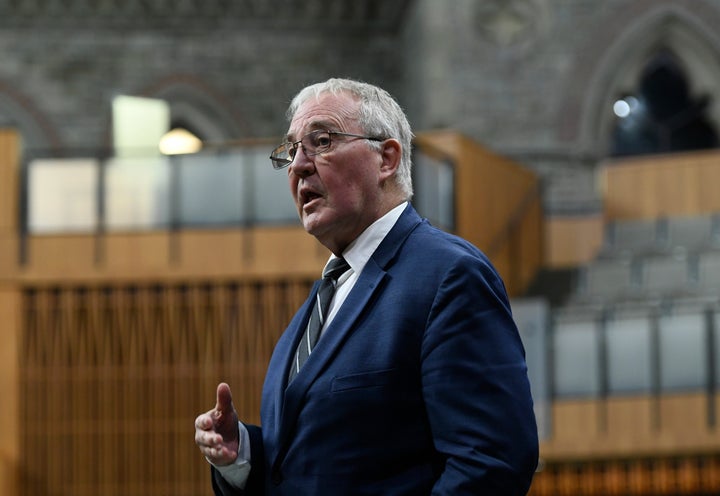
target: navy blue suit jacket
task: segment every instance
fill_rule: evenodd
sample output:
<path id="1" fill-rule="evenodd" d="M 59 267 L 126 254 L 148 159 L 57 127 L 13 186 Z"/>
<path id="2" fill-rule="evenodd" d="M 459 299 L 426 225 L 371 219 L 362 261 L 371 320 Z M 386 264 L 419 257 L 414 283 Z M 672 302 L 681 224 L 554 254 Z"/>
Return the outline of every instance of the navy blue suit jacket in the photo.
<path id="1" fill-rule="evenodd" d="M 264 384 L 261 412 L 262 427 L 251 427 L 252 471 L 244 494 L 291 495 L 519 495 L 527 493 L 538 458 L 538 442 L 523 348 L 510 311 L 504 285 L 484 255 L 468 242 L 430 226 L 409 205 L 366 265 L 351 292 L 297 377 L 287 386 L 290 362 L 304 329 L 317 284 L 276 345 Z M 218 474 L 213 472 L 213 484 L 217 494 L 243 494 L 232 490 Z"/>

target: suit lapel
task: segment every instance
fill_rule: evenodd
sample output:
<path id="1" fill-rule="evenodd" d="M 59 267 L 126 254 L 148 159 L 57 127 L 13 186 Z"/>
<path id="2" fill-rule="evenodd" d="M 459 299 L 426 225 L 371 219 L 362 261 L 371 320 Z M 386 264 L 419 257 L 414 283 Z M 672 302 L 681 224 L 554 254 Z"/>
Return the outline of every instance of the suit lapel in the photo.
<path id="1" fill-rule="evenodd" d="M 287 433 L 292 426 L 297 416 L 307 390 L 317 377 L 324 369 L 326 365 L 335 355 L 347 337 L 355 328 L 354 323 L 365 308 L 368 302 L 378 288 L 386 273 L 370 261 L 366 266 L 355 285 L 330 325 L 324 332 L 323 336 L 314 350 L 303 366 L 302 370 L 295 378 L 285 391 L 284 402 L 281 417 L 281 435 Z"/>
<path id="2" fill-rule="evenodd" d="M 282 386 L 276 389 L 276 415 L 279 415 L 277 452 L 273 454 L 273 458 L 284 453 L 289 444 L 292 431 L 308 389 L 337 353 L 346 339 L 356 328 L 355 323 L 379 288 L 386 275 L 386 267 L 394 257 L 410 233 L 422 221 L 410 204 L 406 209 L 365 266 L 356 283 L 315 349 L 304 365 L 302 370 L 286 389 L 289 367 L 309 316 L 309 303 L 304 304 L 304 316 L 293 329 L 288 329 L 292 337 L 288 345 L 281 352 L 281 363 L 286 364 L 283 371 L 283 376 L 277 379 Z M 317 282 L 311 293 L 311 300 L 317 289 Z"/>
<path id="3" fill-rule="evenodd" d="M 287 384 L 290 368 L 294 362 L 294 358 L 299 342 L 303 335 L 308 322 L 320 281 L 318 280 L 314 284 L 310 291 L 308 298 L 300 309 L 298 309 L 297 316 L 290 324 L 285 334 L 288 339 L 282 340 L 276 345 L 272 366 L 268 368 L 268 373 L 274 373 L 275 369 L 279 371 L 279 376 L 274 378 L 274 382 L 279 385 L 274 392 L 273 401 L 275 406 L 274 410 L 275 414 L 275 425 L 280 425 L 280 416 L 283 409 L 284 399 L 284 394 Z M 282 367 L 278 366 L 282 363 Z"/>

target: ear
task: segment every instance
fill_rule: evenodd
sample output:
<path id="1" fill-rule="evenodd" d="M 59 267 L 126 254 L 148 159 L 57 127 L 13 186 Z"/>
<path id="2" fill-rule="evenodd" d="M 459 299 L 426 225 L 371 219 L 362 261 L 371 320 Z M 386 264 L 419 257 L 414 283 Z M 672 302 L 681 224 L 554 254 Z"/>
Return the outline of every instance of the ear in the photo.
<path id="1" fill-rule="evenodd" d="M 382 143 L 381 157 L 382 161 L 380 169 L 380 174 L 383 179 L 387 179 L 395 174 L 400 164 L 402 149 L 402 147 L 398 140 L 394 139 L 387 139 Z"/>

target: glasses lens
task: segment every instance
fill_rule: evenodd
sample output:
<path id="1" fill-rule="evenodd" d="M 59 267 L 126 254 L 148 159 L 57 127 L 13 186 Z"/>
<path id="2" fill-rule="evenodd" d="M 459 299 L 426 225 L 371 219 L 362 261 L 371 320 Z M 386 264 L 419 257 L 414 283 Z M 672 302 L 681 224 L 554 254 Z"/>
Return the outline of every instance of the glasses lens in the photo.
<path id="1" fill-rule="evenodd" d="M 289 165 L 292 161 L 289 151 L 293 147 L 288 144 L 282 144 L 272 151 L 270 157 L 272 164 L 275 169 L 281 169 Z"/>
<path id="2" fill-rule="evenodd" d="M 301 142 L 291 143 L 284 143 L 279 146 L 271 153 L 270 158 L 275 169 L 281 169 L 289 165 L 293 160 L 299 145 L 301 143 L 306 156 L 313 156 L 328 151 L 331 146 L 331 133 L 323 130 L 318 130 L 307 134 L 301 140 Z"/>

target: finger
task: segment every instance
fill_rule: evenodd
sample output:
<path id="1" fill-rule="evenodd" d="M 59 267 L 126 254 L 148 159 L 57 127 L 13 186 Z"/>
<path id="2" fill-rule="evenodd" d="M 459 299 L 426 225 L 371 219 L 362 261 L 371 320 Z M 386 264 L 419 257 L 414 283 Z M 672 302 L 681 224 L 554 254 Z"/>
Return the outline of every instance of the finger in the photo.
<path id="1" fill-rule="evenodd" d="M 213 422 L 211 417 L 208 412 L 200 415 L 196 418 L 195 423 L 195 428 L 205 431 L 211 429 L 213 426 Z"/>
<path id="2" fill-rule="evenodd" d="M 198 446 L 203 447 L 216 447 L 221 446 L 223 441 L 222 436 L 213 433 L 209 433 L 206 431 L 196 430 L 195 435 L 195 441 Z"/>
<path id="3" fill-rule="evenodd" d="M 221 447 L 217 452 L 219 457 L 222 457 L 223 459 L 226 463 L 230 463 L 234 461 L 237 457 L 238 453 L 230 450 L 225 447 Z"/>
<path id="4" fill-rule="evenodd" d="M 215 447 L 211 447 L 207 449 L 205 454 L 208 458 L 221 465 L 225 465 L 233 462 L 237 457 L 237 453 L 229 450 L 223 446 L 219 446 Z"/>
<path id="5" fill-rule="evenodd" d="M 217 400 L 215 410 L 220 413 L 227 413 L 233 411 L 232 397 L 229 385 L 225 383 L 220 383 L 217 388 Z"/>
<path id="6" fill-rule="evenodd" d="M 212 446 L 212 444 L 208 442 L 204 431 L 196 430 L 195 437 L 195 441 L 198 446 L 202 449 Z"/>
<path id="7" fill-rule="evenodd" d="M 237 453 L 230 450 L 223 446 L 200 446 L 200 452 L 212 463 L 218 465 L 227 465 L 233 462 L 237 457 Z"/>

